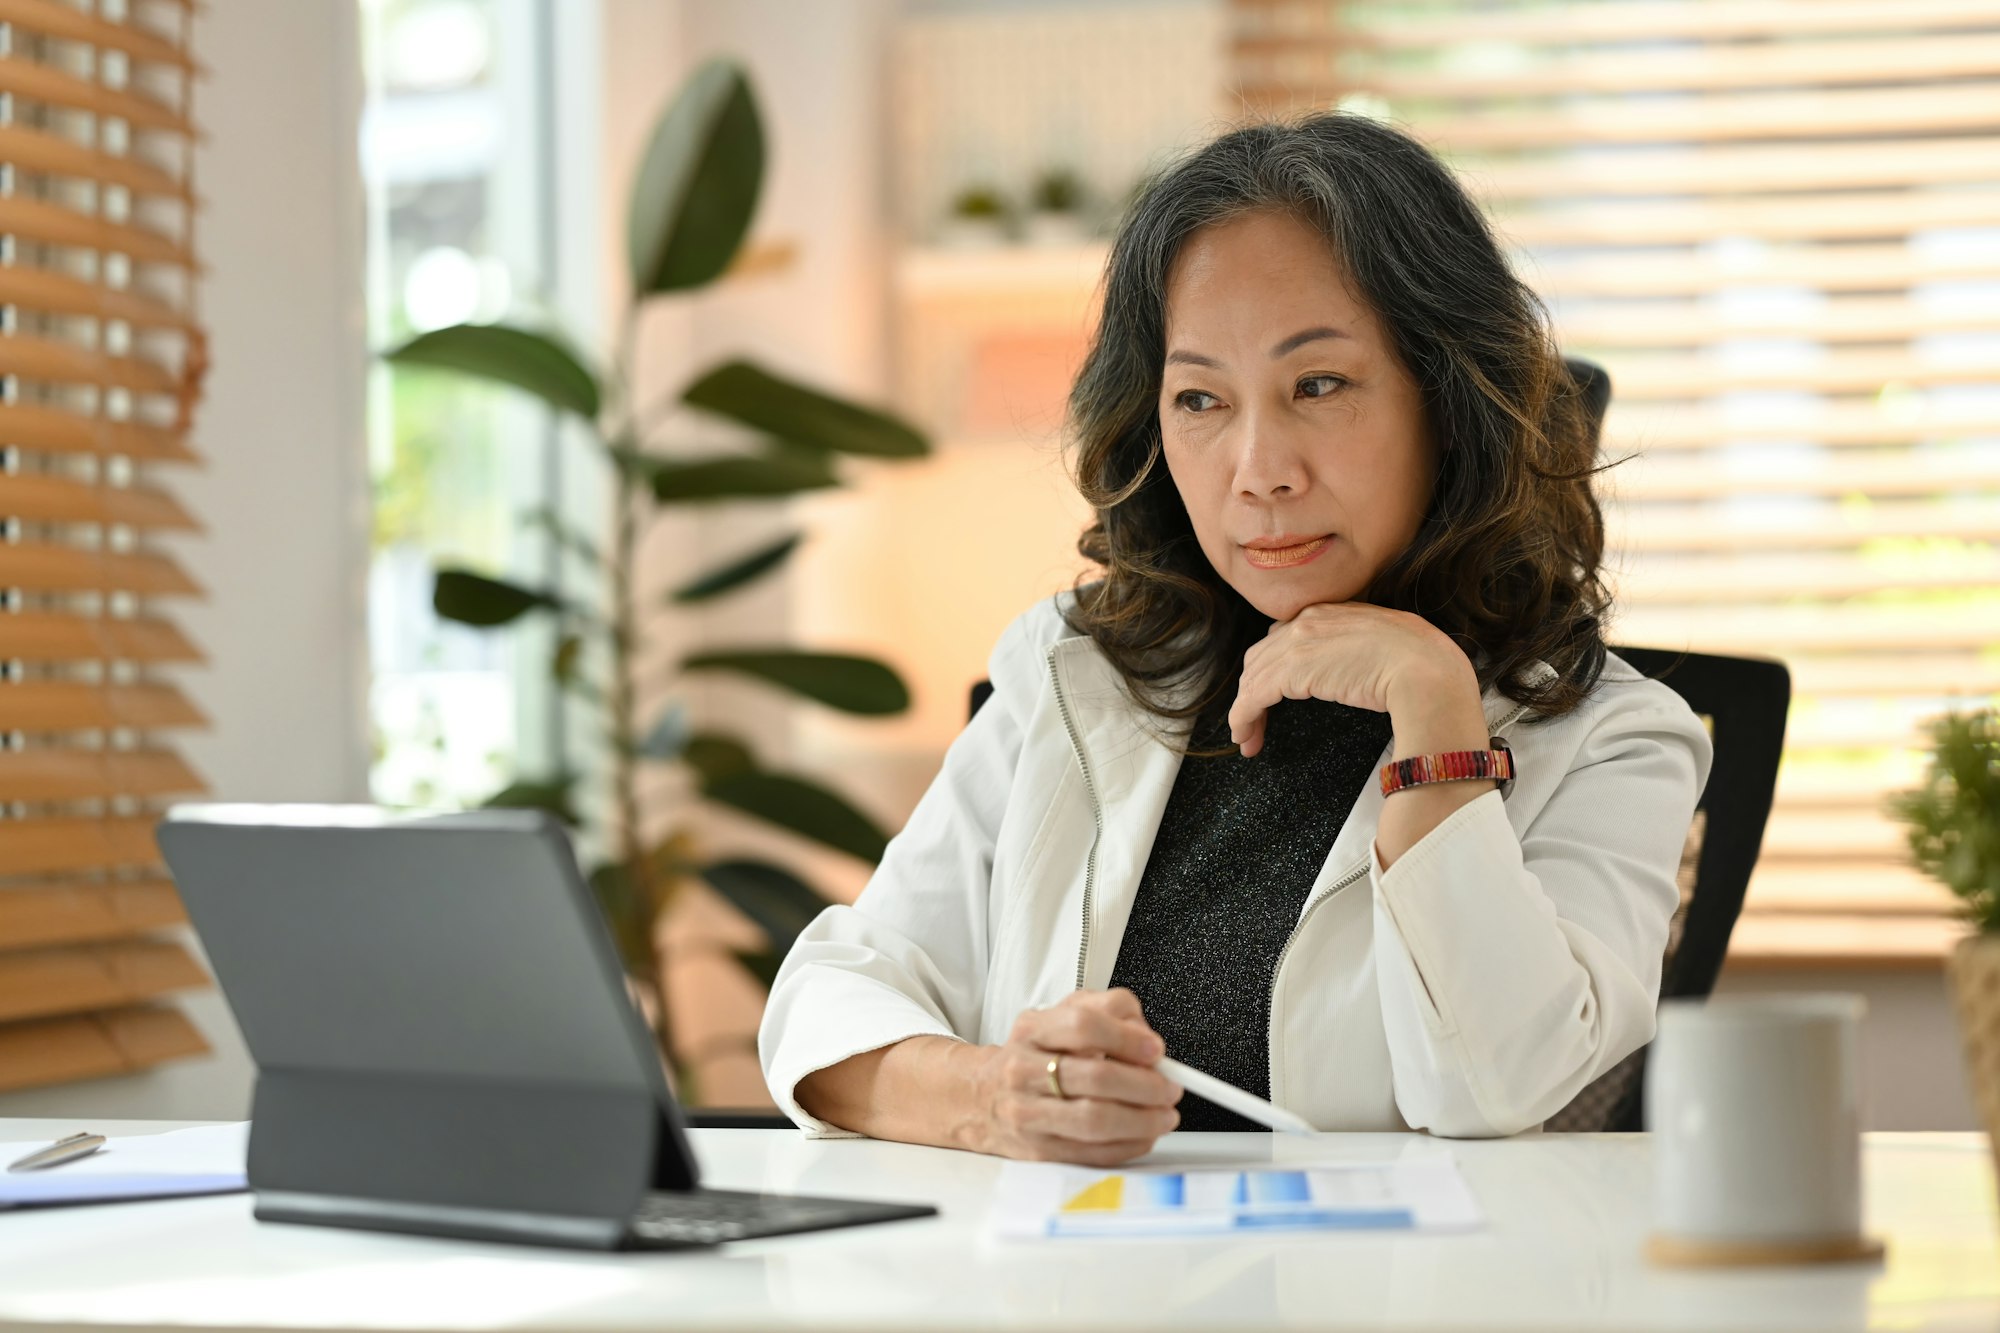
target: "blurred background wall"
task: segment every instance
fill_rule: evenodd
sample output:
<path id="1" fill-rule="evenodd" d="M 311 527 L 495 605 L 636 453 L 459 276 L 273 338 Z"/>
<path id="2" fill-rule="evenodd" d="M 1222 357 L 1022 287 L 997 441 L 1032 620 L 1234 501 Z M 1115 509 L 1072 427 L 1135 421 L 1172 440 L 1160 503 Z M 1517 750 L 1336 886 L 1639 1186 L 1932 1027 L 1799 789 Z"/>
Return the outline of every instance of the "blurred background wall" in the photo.
<path id="1" fill-rule="evenodd" d="M 772 761 L 821 775 L 893 831 L 936 770 L 996 635 L 1013 615 L 1086 572 L 1073 544 L 1084 517 L 1058 452 L 1062 397 L 1088 338 L 1109 228 L 1146 172 L 1245 116 L 1332 105 L 1409 124 L 1460 167 L 1556 315 L 1566 347 L 1604 361 L 1618 386 L 1606 452 L 1641 458 L 1616 474 L 1612 516 L 1629 641 L 1784 656 L 1802 683 L 1784 791 L 1724 990 L 1835 988 L 1867 994 L 1872 1125 L 1953 1129 L 1973 1124 L 1939 965 L 1956 931 L 1941 895 L 1909 869 L 1879 796 L 1916 775 L 1915 720 L 1953 700 L 1992 696 L 1999 437 L 1993 284 L 2000 279 L 2000 27 L 1977 7 L 1943 1 L 1394 6 L 1272 0 L 219 0 L 200 14 L 204 299 L 216 363 L 197 433 L 211 466 L 185 489 L 208 531 L 176 546 L 211 594 L 187 620 L 211 664 L 184 677 L 215 725 L 187 751 L 224 799 L 363 799 L 447 809 L 591 753 L 590 718 L 550 685 L 548 631 L 481 636 L 431 614 L 431 567 L 452 560 L 526 579 L 561 574 L 562 558 L 522 513 L 548 506 L 589 532 L 604 527 L 607 480 L 547 412 L 507 393 L 371 365 L 369 354 L 424 328 L 528 314 L 604 353 L 623 297 L 623 226 L 631 173 L 660 107 L 703 58 L 743 61 L 765 117 L 770 159 L 753 245 L 790 258 L 649 314 L 641 330 L 643 395 L 735 354 L 906 415 L 933 438 L 926 460 L 848 466 L 849 484 L 784 506 L 721 505 L 649 537 L 641 582 L 648 594 L 791 525 L 810 535 L 784 575 L 737 600 L 661 617 L 673 643 L 782 642 L 881 655 L 910 681 L 913 707 L 889 722 L 841 718 L 746 683 L 701 680 L 687 695 L 696 718 L 725 718 Z M 677 1034 L 711 1103 L 764 1102 L 749 1044 L 761 991 L 726 951 L 756 946 L 757 928 L 697 887 L 668 927 Z M 249 1067 L 213 993 L 184 999 L 215 1054 L 126 1078 L 0 1095 L 0 1113 L 241 1113 Z M 700 821 L 711 845 L 781 855 L 834 897 L 858 893 L 867 865 L 717 809 Z M 688 792 L 663 776 L 651 798 L 672 807 Z"/>

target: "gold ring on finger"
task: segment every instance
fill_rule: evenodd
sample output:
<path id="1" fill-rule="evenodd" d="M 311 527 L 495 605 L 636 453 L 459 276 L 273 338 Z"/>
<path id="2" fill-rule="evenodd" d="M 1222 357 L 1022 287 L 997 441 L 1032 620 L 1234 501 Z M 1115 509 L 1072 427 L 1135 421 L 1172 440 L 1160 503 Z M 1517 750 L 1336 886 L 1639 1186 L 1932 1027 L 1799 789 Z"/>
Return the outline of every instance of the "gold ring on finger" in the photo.
<path id="1" fill-rule="evenodd" d="M 1046 1067 L 1048 1085 L 1053 1096 L 1059 1099 L 1067 1099 L 1067 1095 L 1063 1089 L 1059 1076 L 1060 1055 L 1056 1055 L 1049 1060 Z"/>

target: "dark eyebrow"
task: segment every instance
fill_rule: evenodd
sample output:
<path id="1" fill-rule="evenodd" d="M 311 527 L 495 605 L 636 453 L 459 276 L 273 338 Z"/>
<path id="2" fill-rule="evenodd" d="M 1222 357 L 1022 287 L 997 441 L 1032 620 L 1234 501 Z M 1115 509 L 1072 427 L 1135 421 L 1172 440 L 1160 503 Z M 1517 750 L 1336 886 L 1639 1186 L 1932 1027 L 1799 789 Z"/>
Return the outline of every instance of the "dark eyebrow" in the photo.
<path id="1" fill-rule="evenodd" d="M 1324 339 L 1352 338 L 1346 331 L 1328 326 L 1322 326 L 1303 330 L 1288 337 L 1272 348 L 1269 355 L 1273 360 L 1278 359 L 1310 343 Z M 1218 370 L 1224 368 L 1217 360 L 1189 351 L 1175 349 L 1165 357 L 1166 364 L 1191 364 Z"/>
<path id="2" fill-rule="evenodd" d="M 1278 359 L 1303 346 L 1318 340 L 1348 338 L 1352 336 L 1343 330 L 1325 326 L 1303 330 L 1290 336 L 1272 348 L 1270 355 L 1272 359 Z"/>

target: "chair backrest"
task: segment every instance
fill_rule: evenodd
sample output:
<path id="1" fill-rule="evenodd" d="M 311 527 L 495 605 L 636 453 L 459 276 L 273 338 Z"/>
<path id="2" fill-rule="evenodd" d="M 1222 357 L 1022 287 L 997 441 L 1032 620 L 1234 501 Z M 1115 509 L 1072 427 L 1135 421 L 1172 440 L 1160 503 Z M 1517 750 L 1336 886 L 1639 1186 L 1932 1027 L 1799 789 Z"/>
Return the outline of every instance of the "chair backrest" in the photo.
<path id="1" fill-rule="evenodd" d="M 1600 365 L 1582 358 L 1571 357 L 1565 359 L 1565 365 L 1578 389 L 1585 399 L 1586 414 L 1591 426 L 1593 441 L 1601 432 L 1602 423 L 1611 397 L 1612 387 L 1609 375 Z"/>
<path id="2" fill-rule="evenodd" d="M 1670 966 L 1663 975 L 1662 998 L 1708 994 L 1713 989 L 1756 861 L 1773 801 L 1790 699 L 1790 675 L 1784 664 L 1773 660 L 1717 656 L 1624 646 L 1612 650 L 1644 674 L 1674 689 L 1709 724 L 1715 757 L 1707 786 L 1698 803 L 1691 896 Z"/>

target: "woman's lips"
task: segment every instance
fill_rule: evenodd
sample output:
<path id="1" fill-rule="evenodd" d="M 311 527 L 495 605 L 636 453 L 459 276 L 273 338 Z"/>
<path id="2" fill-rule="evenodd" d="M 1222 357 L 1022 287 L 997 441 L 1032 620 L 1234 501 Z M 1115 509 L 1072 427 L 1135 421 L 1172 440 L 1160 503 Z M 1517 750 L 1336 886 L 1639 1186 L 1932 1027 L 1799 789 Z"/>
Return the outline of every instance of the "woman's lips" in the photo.
<path id="1" fill-rule="evenodd" d="M 1243 547 L 1245 559 L 1255 567 L 1269 569 L 1286 568 L 1307 563 L 1318 555 L 1331 541 L 1333 533 L 1296 545 L 1273 548 Z"/>

